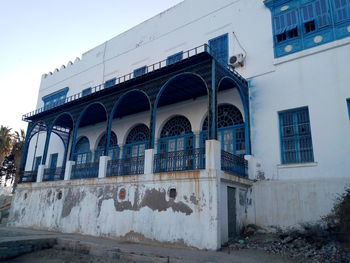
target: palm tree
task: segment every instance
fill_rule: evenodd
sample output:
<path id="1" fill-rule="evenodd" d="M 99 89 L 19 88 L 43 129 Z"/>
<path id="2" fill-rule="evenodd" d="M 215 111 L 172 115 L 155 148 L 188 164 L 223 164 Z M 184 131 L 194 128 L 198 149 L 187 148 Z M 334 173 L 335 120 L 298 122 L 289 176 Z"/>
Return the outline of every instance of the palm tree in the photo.
<path id="1" fill-rule="evenodd" d="M 12 136 L 11 133 L 11 128 L 1 125 L 0 130 L 0 164 L 1 166 L 3 162 L 5 157 L 6 156 L 10 153 L 11 149 Z"/>
<path id="2" fill-rule="evenodd" d="M 15 189 L 19 180 L 20 176 L 20 164 L 22 153 L 25 143 L 25 136 L 26 138 L 25 132 L 22 128 L 19 133 L 16 131 L 12 138 L 13 138 L 12 149 L 11 154 L 13 155 L 14 159 L 14 163 L 16 171 L 16 174 L 14 180 L 13 190 Z"/>

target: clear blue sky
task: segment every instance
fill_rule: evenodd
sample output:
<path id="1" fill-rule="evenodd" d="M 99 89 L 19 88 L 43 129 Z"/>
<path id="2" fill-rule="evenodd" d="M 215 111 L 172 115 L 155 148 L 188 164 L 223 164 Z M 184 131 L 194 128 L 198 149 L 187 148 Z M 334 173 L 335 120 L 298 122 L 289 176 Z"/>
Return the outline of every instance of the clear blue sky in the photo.
<path id="1" fill-rule="evenodd" d="M 81 54 L 115 36 L 182 1 L 183 0 L 130 0 L 126 1 L 118 0 L 61 0 L 57 1 L 37 0 L 10 0 L 1 2 L 0 11 L 0 87 L 1 92 L 0 101 L 0 125 L 9 126 L 15 130 L 26 129 L 27 124 L 20 119 L 22 115 L 35 109 L 41 75 L 67 64 L 67 62 L 81 56 Z"/>

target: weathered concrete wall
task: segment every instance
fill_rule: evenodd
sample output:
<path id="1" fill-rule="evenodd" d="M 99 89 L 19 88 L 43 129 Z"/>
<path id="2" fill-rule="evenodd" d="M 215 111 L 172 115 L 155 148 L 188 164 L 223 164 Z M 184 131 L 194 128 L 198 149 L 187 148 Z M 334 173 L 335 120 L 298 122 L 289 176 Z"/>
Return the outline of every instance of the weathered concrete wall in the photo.
<path id="1" fill-rule="evenodd" d="M 344 191 L 346 185 L 350 185 L 350 179 L 347 177 L 336 177 L 328 179 L 321 179 L 317 180 L 313 179 L 297 180 L 267 180 L 255 182 L 252 189 L 252 192 L 248 191 L 248 199 L 251 198 L 254 204 L 253 206 L 248 206 L 248 222 L 263 226 L 279 226 L 283 228 L 290 227 L 294 227 L 299 224 L 316 222 L 331 211 L 336 197 Z"/>
<path id="2" fill-rule="evenodd" d="M 236 204 L 236 210 L 235 215 L 230 215 L 236 217 L 236 230 L 238 235 L 242 227 L 246 225 L 249 221 L 248 216 L 248 206 L 253 205 L 247 194 L 252 191 L 252 186 L 253 182 L 249 180 L 242 178 L 234 176 L 225 172 L 221 171 L 220 176 L 220 205 L 219 210 L 220 224 L 220 228 L 221 244 L 223 244 L 229 240 L 228 233 L 228 197 L 227 192 L 229 187 L 235 188 L 236 192 L 235 196 Z"/>
<path id="3" fill-rule="evenodd" d="M 13 226 L 29 227 L 41 229 L 55 230 L 68 233 L 82 233 L 97 236 L 107 236 L 142 242 L 153 240 L 163 242 L 179 243 L 203 249 L 217 249 L 220 245 L 218 229 L 219 221 L 217 214 L 218 206 L 216 178 L 212 177 L 205 171 L 183 172 L 133 176 L 115 177 L 99 179 L 92 179 L 26 184 L 22 184 L 18 187 L 13 205 L 11 209 L 9 224 Z M 176 199 L 169 198 L 170 188 L 176 188 Z M 123 199 L 123 192 L 126 191 Z"/>

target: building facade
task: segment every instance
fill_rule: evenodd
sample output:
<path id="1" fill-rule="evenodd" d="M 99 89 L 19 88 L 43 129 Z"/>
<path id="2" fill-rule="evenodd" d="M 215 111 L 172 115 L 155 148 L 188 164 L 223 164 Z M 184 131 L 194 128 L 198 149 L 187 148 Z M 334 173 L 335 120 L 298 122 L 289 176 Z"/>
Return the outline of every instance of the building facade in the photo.
<path id="1" fill-rule="evenodd" d="M 335 198 L 350 181 L 350 87 L 350 75 L 346 72 L 350 65 L 350 0 L 230 0 L 210 1 L 186 0 L 176 6 L 85 53 L 73 62 L 42 76 L 36 111 L 22 116 L 28 123 L 26 144 L 21 165 L 23 173 L 11 213 L 12 225 L 147 241 L 178 243 L 205 249 L 216 249 L 238 234 L 243 225 L 253 223 L 262 226 L 293 227 L 299 224 L 316 222 L 330 211 Z"/>

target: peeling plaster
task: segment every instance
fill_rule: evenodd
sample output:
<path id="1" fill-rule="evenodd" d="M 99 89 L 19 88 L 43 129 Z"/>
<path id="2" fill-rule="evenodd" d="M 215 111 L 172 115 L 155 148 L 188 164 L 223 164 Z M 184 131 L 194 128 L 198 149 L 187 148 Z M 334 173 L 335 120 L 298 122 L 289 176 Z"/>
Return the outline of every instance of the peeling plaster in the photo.
<path id="1" fill-rule="evenodd" d="M 138 187 L 135 188 L 134 198 L 133 203 L 129 200 L 121 201 L 118 199 L 118 195 L 119 189 L 108 186 L 98 190 L 98 195 L 99 199 L 98 204 L 98 217 L 100 214 L 102 204 L 104 200 L 114 199 L 114 207 L 117 212 L 121 212 L 126 210 L 137 211 L 144 207 L 148 207 L 154 211 L 159 211 L 157 212 L 166 211 L 169 207 L 175 212 L 179 212 L 188 215 L 192 214 L 193 210 L 189 206 L 182 202 L 176 202 L 171 199 L 168 202 L 166 199 L 166 190 L 147 189 L 142 197 Z M 129 193 L 126 194 L 129 195 Z M 197 199 L 194 200 L 197 201 Z"/>
<path id="2" fill-rule="evenodd" d="M 63 207 L 61 215 L 62 218 L 69 216 L 73 207 L 78 206 L 81 201 L 85 198 L 86 194 L 84 191 L 80 192 L 75 192 L 71 189 L 69 188 L 66 195 L 64 200 Z"/>

